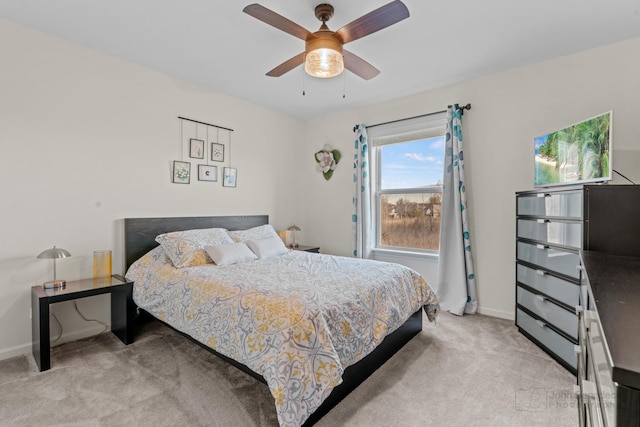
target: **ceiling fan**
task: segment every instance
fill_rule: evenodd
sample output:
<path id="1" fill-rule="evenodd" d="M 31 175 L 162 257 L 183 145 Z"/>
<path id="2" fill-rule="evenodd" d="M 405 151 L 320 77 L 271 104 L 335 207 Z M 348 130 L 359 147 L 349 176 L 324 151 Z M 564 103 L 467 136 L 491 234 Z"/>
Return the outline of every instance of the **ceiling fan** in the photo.
<path id="1" fill-rule="evenodd" d="M 378 75 L 380 71 L 358 56 L 344 49 L 343 45 L 378 31 L 409 17 L 409 11 L 402 1 L 396 0 L 368 13 L 353 21 L 336 31 L 330 31 L 325 23 L 333 16 L 334 10 L 332 5 L 324 3 L 315 7 L 315 15 L 322 23 L 319 30 L 313 33 L 284 17 L 258 4 L 252 4 L 245 7 L 243 11 L 251 16 L 285 32 L 305 41 L 305 51 L 295 56 L 274 68 L 265 75 L 277 78 L 304 63 L 306 72 L 313 77 L 327 78 L 339 75 L 345 68 L 362 78 L 368 80 Z"/>

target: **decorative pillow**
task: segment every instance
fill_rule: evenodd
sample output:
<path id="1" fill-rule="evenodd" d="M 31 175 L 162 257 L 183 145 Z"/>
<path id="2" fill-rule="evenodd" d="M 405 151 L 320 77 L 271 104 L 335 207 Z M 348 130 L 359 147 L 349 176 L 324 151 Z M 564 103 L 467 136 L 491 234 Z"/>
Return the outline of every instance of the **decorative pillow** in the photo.
<path id="1" fill-rule="evenodd" d="M 179 268 L 202 265 L 211 263 L 211 260 L 204 250 L 204 246 L 233 243 L 233 241 L 227 233 L 227 230 L 222 228 L 211 228 L 209 229 L 198 229 L 172 232 L 164 234 L 158 235 L 155 240 L 162 246 L 175 267 Z"/>
<path id="2" fill-rule="evenodd" d="M 282 255 L 288 252 L 288 250 L 279 236 L 273 236 L 257 240 L 247 240 L 246 243 L 249 248 L 256 254 L 259 259 L 268 259 Z"/>
<path id="3" fill-rule="evenodd" d="M 219 266 L 230 265 L 241 262 L 256 260 L 257 256 L 252 252 L 246 244 L 241 242 L 237 243 L 233 243 L 211 246 L 206 246 L 205 250 L 214 262 Z"/>
<path id="4" fill-rule="evenodd" d="M 274 236 L 279 237 L 271 224 L 267 224 L 259 226 L 255 227 L 245 230 L 240 230 L 228 231 L 228 233 L 235 242 L 245 242 L 248 240 L 258 240 Z"/>

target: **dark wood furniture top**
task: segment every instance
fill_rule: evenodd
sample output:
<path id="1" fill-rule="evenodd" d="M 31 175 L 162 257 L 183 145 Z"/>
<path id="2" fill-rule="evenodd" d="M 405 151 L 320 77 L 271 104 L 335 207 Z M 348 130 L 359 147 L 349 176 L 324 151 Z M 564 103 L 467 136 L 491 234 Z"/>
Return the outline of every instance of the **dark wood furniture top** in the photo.
<path id="1" fill-rule="evenodd" d="M 133 343 L 133 320 L 135 313 L 135 308 L 132 298 L 133 283 L 118 275 L 102 279 L 88 279 L 66 282 L 65 288 L 59 289 L 45 289 L 40 285 L 31 287 L 32 309 L 32 352 L 39 370 L 42 371 L 50 369 L 50 304 L 65 301 L 73 300 L 85 297 L 109 293 L 111 297 L 111 331 L 125 344 Z"/>
<path id="2" fill-rule="evenodd" d="M 583 249 L 621 255 L 640 256 L 640 246 L 637 241 L 640 233 L 640 186 L 632 185 L 584 185 L 584 208 L 585 228 L 583 237 L 584 241 Z"/>
<path id="3" fill-rule="evenodd" d="M 319 253 L 320 249 L 320 247 L 318 246 L 314 246 L 300 245 L 297 247 L 291 249 L 313 253 Z"/>
<path id="4" fill-rule="evenodd" d="M 607 345 L 613 362 L 612 371 L 612 379 L 620 384 L 640 390 L 640 257 L 633 257 L 607 254 L 602 252 L 582 251 L 582 258 L 587 274 L 597 313 L 601 323 Z"/>

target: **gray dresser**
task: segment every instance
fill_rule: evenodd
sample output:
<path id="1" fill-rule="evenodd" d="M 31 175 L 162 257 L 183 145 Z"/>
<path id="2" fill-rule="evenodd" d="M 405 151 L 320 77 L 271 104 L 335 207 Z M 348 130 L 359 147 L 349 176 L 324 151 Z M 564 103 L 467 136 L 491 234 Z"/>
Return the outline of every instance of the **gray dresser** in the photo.
<path id="1" fill-rule="evenodd" d="M 516 193 L 516 325 L 522 333 L 547 352 L 575 375 L 578 367 L 578 313 L 582 311 L 587 299 L 587 289 L 581 282 L 580 250 L 600 251 L 612 254 L 640 256 L 640 186 L 626 185 L 599 185 L 561 186 Z"/>
<path id="2" fill-rule="evenodd" d="M 583 243 L 584 213 L 583 186 L 520 192 L 516 194 L 516 228 L 516 324 L 521 332 L 546 351 L 560 363 L 575 374 L 577 369 L 578 321 L 576 307 L 582 307 L 585 299 L 580 282 L 581 277 L 579 252 Z"/>

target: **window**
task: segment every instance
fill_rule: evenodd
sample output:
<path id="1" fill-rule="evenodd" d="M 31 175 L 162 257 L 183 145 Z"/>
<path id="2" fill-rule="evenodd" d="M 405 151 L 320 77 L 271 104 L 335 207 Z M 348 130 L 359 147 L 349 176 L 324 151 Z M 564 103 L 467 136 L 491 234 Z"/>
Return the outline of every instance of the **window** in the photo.
<path id="1" fill-rule="evenodd" d="M 375 247 L 379 249 L 393 249 L 432 253 L 437 253 L 439 249 L 440 222 L 445 135 L 445 112 L 431 115 L 373 127 L 369 132 L 369 139 L 372 143 L 372 202 L 376 232 Z"/>

